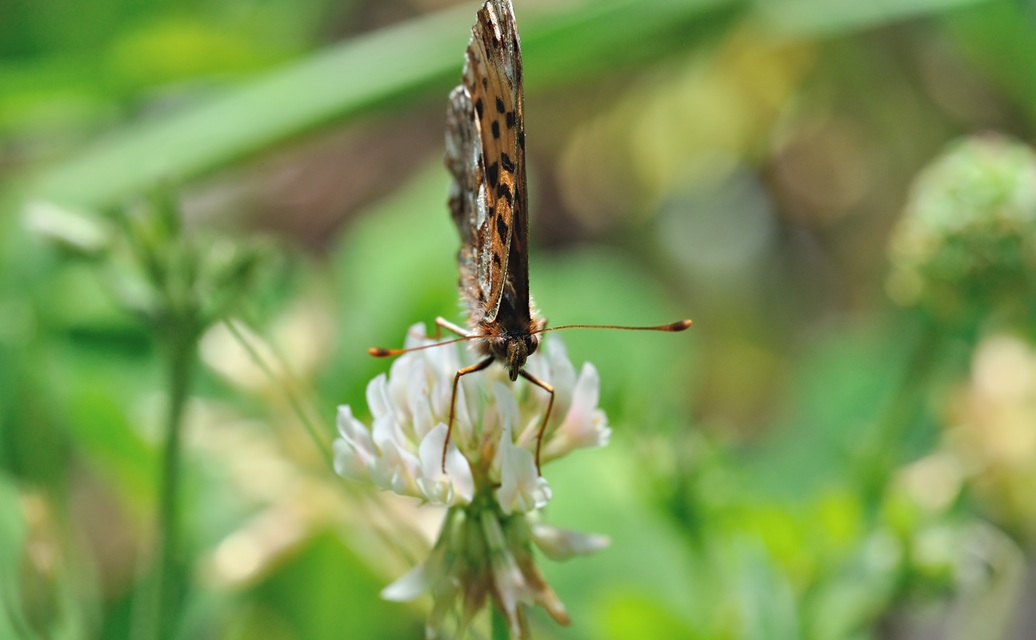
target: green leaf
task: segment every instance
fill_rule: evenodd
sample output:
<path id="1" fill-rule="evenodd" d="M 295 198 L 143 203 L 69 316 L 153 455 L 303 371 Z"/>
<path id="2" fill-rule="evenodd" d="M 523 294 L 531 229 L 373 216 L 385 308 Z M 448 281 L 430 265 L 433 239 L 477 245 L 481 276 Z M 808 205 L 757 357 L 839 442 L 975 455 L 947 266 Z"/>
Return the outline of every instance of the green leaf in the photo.
<path id="1" fill-rule="evenodd" d="M 103 207 L 161 182 L 178 184 L 209 173 L 321 127 L 369 113 L 407 96 L 411 101 L 418 95 L 438 93 L 444 103 L 449 86 L 458 79 L 474 11 L 466 5 L 356 38 L 162 118 L 124 128 L 95 147 L 48 170 L 26 186 L 26 198 L 82 207 Z M 571 4 L 521 23 L 527 51 L 526 74 L 533 86 L 614 68 L 615 59 L 638 59 L 643 48 L 629 45 L 647 42 L 651 53 L 693 46 L 678 26 L 689 24 L 710 8 L 729 4 L 728 0 L 655 3 L 646 11 L 633 0 L 616 0 L 594 4 L 591 9 Z"/>
<path id="2" fill-rule="evenodd" d="M 821 36 L 874 27 L 927 14 L 947 12 L 969 5 L 983 4 L 989 0 L 897 0 L 882 2 L 865 2 L 857 0 L 759 0 L 757 5 L 766 25 L 779 32 L 794 36 Z"/>

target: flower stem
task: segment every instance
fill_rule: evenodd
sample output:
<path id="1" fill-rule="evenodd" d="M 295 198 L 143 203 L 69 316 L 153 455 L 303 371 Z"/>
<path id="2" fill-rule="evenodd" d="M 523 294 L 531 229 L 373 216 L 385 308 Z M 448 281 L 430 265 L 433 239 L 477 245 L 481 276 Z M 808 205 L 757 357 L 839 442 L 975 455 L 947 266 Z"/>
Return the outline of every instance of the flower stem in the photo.
<path id="1" fill-rule="evenodd" d="M 180 478 L 183 422 L 184 414 L 190 391 L 197 344 L 196 333 L 183 327 L 176 327 L 167 341 L 169 400 L 158 492 L 158 505 L 156 521 L 157 547 L 157 560 L 146 600 L 145 628 L 139 637 L 164 640 L 173 636 L 184 595 L 186 562 L 181 536 L 180 507 Z"/>
<path id="2" fill-rule="evenodd" d="M 917 417 L 920 406 L 918 400 L 929 381 L 940 350 L 940 336 L 933 326 L 926 322 L 919 328 L 919 333 L 912 345 L 912 350 L 895 392 L 882 413 L 875 430 L 862 450 L 860 461 L 860 482 L 864 503 L 877 508 L 889 487 L 889 481 L 903 452 L 902 441 L 907 430 Z"/>

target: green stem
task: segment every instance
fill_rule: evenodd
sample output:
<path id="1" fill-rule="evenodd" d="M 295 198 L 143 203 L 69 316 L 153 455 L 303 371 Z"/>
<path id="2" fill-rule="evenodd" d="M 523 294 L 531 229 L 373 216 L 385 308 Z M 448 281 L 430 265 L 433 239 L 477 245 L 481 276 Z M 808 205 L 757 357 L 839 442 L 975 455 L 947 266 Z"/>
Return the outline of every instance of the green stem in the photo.
<path id="1" fill-rule="evenodd" d="M 186 562 L 181 536 L 180 507 L 180 482 L 183 418 L 191 386 L 196 354 L 197 340 L 194 333 L 182 325 L 174 328 L 173 334 L 166 342 L 168 361 L 169 402 L 160 476 L 156 525 L 157 541 L 157 562 L 150 584 L 150 593 L 145 611 L 146 627 L 140 637 L 161 640 L 172 637 L 182 602 Z"/>
<path id="2" fill-rule="evenodd" d="M 492 640 L 510 640 L 510 634 L 508 622 L 506 618 L 496 607 L 497 606 L 490 606 L 491 616 L 491 636 Z"/>
<path id="3" fill-rule="evenodd" d="M 860 459 L 861 485 L 865 504 L 878 507 L 890 485 L 889 479 L 900 460 L 902 440 L 906 431 L 916 418 L 919 407 L 918 399 L 922 397 L 934 365 L 938 358 L 939 338 L 937 331 L 928 323 L 924 323 L 914 344 L 910 358 L 894 393 L 887 406 Z"/>

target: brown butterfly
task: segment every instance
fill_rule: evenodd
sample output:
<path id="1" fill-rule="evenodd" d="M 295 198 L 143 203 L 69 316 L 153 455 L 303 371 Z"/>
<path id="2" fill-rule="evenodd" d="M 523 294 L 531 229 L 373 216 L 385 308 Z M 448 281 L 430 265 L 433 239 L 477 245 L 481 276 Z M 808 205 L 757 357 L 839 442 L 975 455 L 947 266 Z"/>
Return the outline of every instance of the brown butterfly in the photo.
<path id="1" fill-rule="evenodd" d="M 524 102 L 520 41 L 510 0 L 487 0 L 478 15 L 467 50 L 462 83 L 451 92 L 448 106 L 445 163 L 453 178 L 449 199 L 450 212 L 462 239 L 458 257 L 460 293 L 468 309 L 469 332 L 439 316 L 435 324 L 461 336 L 457 339 L 412 349 L 369 349 L 372 356 L 383 357 L 472 339 L 483 360 L 455 372 L 448 428 L 443 454 L 443 471 L 454 418 L 458 384 L 462 376 L 483 370 L 497 360 L 505 366 L 512 382 L 520 376 L 549 393 L 550 400 L 536 439 L 536 467 L 540 468 L 540 447 L 554 401 L 554 387 L 523 370 L 527 359 L 538 347 L 542 332 L 571 328 L 598 328 L 676 332 L 691 327 L 690 319 L 655 327 L 630 327 L 595 325 L 569 325 L 546 329 L 546 321 L 538 316 L 529 293 L 528 260 L 528 212 L 525 159 Z"/>

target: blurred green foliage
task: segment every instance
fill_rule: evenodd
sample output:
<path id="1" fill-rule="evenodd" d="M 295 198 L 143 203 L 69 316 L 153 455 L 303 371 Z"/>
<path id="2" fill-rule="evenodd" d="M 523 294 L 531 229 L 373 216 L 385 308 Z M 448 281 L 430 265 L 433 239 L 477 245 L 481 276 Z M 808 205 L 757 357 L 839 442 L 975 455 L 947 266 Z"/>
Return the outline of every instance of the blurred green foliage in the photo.
<path id="1" fill-rule="evenodd" d="M 534 296 L 551 323 L 658 323 L 689 315 L 695 326 L 683 335 L 563 333 L 572 361 L 594 361 L 614 434 L 611 446 L 550 467 L 550 523 L 610 535 L 609 551 L 545 569 L 575 623 L 560 629 L 538 612 L 530 614 L 538 638 L 1026 638 L 1036 524 L 1036 375 L 1032 142 L 1036 120 L 1036 6 L 1026 1 L 619 0 L 518 3 L 527 83 Z M 159 189 L 180 203 L 184 238 L 162 246 L 180 256 L 182 272 L 221 274 L 186 292 L 208 310 L 187 414 L 182 489 L 189 583 L 177 637 L 248 638 L 419 637 L 427 602 L 410 607 L 381 601 L 377 591 L 423 557 L 436 514 L 340 481 L 326 456 L 336 404 L 363 408 L 366 383 L 387 365 L 365 355 L 370 345 L 396 346 L 411 323 L 456 316 L 455 233 L 446 213 L 441 138 L 447 91 L 457 82 L 476 3 L 251 0 L 40 2 L 14 0 L 0 9 L 0 504 L 0 638 L 121 638 L 130 635 L 153 554 L 163 412 L 169 396 L 160 334 L 139 314 L 142 286 L 110 247 L 140 246 L 113 215 Z M 924 252 L 900 251 L 931 216 Z M 267 266 L 263 278 L 251 278 L 252 258 Z"/>

